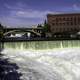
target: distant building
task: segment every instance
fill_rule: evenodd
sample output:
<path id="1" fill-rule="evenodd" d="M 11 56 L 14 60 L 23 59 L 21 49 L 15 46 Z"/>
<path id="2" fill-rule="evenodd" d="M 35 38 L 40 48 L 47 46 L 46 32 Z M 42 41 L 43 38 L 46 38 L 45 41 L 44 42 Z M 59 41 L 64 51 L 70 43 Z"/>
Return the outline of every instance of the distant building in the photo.
<path id="1" fill-rule="evenodd" d="M 53 34 L 58 33 L 69 32 L 73 32 L 78 31 L 76 32 L 80 31 L 80 13 L 73 13 L 69 14 L 48 14 L 47 17 L 47 21 L 50 26 L 51 33 Z"/>

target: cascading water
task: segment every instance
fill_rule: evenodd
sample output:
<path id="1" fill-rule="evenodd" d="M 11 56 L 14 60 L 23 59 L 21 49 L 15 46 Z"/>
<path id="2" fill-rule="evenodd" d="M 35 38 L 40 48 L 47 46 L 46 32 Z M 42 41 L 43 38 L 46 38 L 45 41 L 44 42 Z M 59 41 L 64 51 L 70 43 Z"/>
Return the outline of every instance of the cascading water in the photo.
<path id="1" fill-rule="evenodd" d="M 4 50 L 1 52 L 6 55 L 4 56 L 9 58 L 11 62 L 16 62 L 19 66 L 20 67 L 19 72 L 22 72 L 23 76 L 20 78 L 23 80 L 80 80 L 80 49 L 79 51 L 80 47 L 80 41 L 76 40 L 71 40 L 73 41 L 38 41 L 34 42 L 36 41 L 30 42 L 22 42 L 4 43 Z"/>

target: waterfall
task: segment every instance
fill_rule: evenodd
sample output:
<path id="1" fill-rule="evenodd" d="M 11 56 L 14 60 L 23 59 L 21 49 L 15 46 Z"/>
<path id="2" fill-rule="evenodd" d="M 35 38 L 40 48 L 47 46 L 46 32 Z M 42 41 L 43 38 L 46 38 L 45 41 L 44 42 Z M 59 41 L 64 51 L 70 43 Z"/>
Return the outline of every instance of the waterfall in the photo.
<path id="1" fill-rule="evenodd" d="M 39 41 L 25 42 L 12 42 L 14 43 L 10 42 L 4 44 L 5 49 L 6 48 L 12 48 L 16 49 L 14 48 L 21 49 L 26 49 L 39 50 L 52 49 L 50 50 L 55 49 L 59 48 L 57 49 L 64 48 L 68 48 L 72 47 L 70 48 L 76 47 L 80 47 L 80 41 L 78 40 L 72 40 L 70 41 Z"/>
<path id="2" fill-rule="evenodd" d="M 9 58 L 11 62 L 14 62 L 18 64 L 20 69 L 18 70 L 24 75 L 21 78 L 21 80 L 80 80 L 80 41 L 78 40 L 73 40 L 71 41 L 41 41 L 25 42 L 12 42 L 4 43 L 4 50 L 2 52 L 5 56 L 5 57 Z"/>

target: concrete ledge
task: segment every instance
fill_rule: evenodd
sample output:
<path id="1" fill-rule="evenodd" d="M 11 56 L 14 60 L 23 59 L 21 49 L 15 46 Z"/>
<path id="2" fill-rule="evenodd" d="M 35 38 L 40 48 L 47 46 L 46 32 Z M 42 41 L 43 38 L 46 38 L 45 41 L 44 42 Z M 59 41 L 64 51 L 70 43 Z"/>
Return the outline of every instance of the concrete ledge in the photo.
<path id="1" fill-rule="evenodd" d="M 80 38 L 32 38 L 28 39 L 24 38 L 4 38 L 0 41 L 3 42 L 18 42 L 31 41 L 56 41 L 69 40 L 80 40 Z"/>

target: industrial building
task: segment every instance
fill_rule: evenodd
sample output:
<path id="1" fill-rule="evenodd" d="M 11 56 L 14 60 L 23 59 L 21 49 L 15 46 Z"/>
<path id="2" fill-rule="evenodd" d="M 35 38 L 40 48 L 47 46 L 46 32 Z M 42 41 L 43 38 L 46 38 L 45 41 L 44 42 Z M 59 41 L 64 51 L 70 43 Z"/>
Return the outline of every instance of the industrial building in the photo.
<path id="1" fill-rule="evenodd" d="M 47 20 L 48 24 L 50 27 L 50 28 L 52 35 L 59 33 L 72 33 L 79 32 L 80 30 L 80 13 L 69 13 L 67 14 L 48 14 L 47 16 Z"/>

